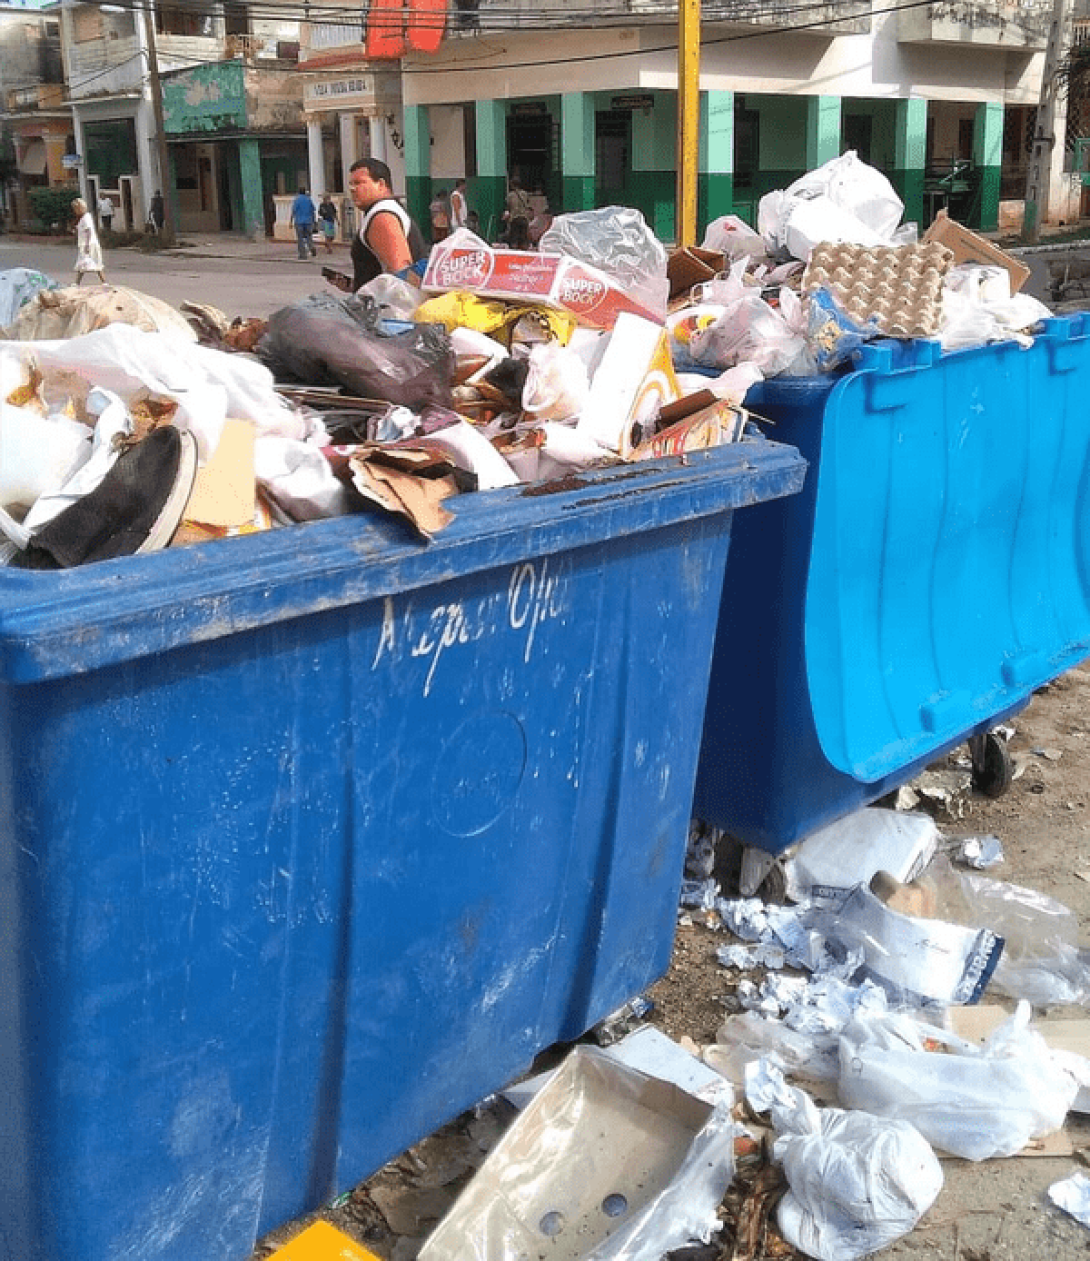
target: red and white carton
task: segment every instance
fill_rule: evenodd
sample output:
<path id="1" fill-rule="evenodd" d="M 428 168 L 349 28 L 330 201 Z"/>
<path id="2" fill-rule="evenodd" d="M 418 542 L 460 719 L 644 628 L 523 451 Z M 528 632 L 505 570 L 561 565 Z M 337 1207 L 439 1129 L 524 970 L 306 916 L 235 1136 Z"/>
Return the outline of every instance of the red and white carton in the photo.
<path id="1" fill-rule="evenodd" d="M 469 291 L 477 295 L 517 302 L 537 303 L 570 313 L 583 325 L 610 331 L 621 313 L 635 314 L 661 325 L 665 319 L 630 299 L 604 271 L 567 256 L 493 248 L 468 232 L 460 232 L 432 247 L 423 281 L 423 289 L 434 292 Z"/>

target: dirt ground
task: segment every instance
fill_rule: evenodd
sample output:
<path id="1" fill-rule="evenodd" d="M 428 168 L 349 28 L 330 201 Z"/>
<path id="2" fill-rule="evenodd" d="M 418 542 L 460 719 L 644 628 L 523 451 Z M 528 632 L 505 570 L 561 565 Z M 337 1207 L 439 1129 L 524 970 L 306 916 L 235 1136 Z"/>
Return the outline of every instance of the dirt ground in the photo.
<path id="1" fill-rule="evenodd" d="M 934 811 L 944 838 L 994 834 L 1002 841 L 1005 863 L 986 874 L 1051 895 L 1077 914 L 1084 949 L 1090 944 L 1090 668 L 1085 665 L 1062 676 L 1036 694 L 1028 708 L 1014 720 L 1010 745 L 1016 776 L 1007 794 L 993 800 L 968 790 L 956 795 L 949 811 Z M 977 1163 L 944 1158 L 945 1185 L 935 1205 L 913 1232 L 884 1251 L 890 1257 L 936 1257 L 953 1261 L 1018 1261 L 1047 1255 L 1051 1261 L 1084 1261 L 1090 1253 L 1090 1231 L 1049 1203 L 1047 1186 L 1090 1162 L 1090 1118 L 1069 1114 L 1067 1127 L 1052 1143 L 1062 1155 L 1035 1154 Z M 412 1261 L 434 1224 L 470 1179 L 512 1115 L 498 1106 L 459 1118 L 320 1214 L 386 1261 Z M 714 1041 L 739 977 L 718 964 L 714 953 L 730 936 L 694 922 L 679 925 L 670 972 L 647 993 L 655 1005 L 650 1020 L 673 1038 L 702 1045 Z M 727 1225 L 715 1245 L 671 1254 L 678 1261 L 721 1261 L 798 1255 L 767 1233 L 756 1248 L 737 1247 L 734 1235 L 740 1197 L 750 1191 L 754 1169 L 744 1166 L 721 1211 Z M 259 1261 L 302 1228 L 294 1222 L 269 1236 L 253 1255 Z M 964 747 L 938 765 L 953 773 L 968 766 Z M 1080 1008 L 1050 1015 L 1086 1015 Z"/>

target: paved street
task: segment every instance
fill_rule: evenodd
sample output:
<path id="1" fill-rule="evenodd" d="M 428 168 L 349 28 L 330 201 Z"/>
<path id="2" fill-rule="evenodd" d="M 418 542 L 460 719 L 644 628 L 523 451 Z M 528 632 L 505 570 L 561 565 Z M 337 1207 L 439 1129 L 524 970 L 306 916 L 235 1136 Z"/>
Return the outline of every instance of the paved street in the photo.
<path id="1" fill-rule="evenodd" d="M 339 244 L 330 257 L 320 247 L 317 259 L 297 260 L 294 242 L 250 241 L 223 234 L 183 238 L 192 245 L 170 252 L 146 253 L 134 248 L 105 249 L 106 275 L 108 282 L 130 287 L 158 298 L 176 307 L 186 299 L 213 305 L 229 316 L 267 316 L 273 311 L 312 292 L 331 289 L 319 272 L 327 264 L 349 272 L 348 247 Z M 21 266 L 37 268 L 63 284 L 74 282 L 75 241 L 57 238 L 17 238 L 0 235 L 0 270 Z"/>

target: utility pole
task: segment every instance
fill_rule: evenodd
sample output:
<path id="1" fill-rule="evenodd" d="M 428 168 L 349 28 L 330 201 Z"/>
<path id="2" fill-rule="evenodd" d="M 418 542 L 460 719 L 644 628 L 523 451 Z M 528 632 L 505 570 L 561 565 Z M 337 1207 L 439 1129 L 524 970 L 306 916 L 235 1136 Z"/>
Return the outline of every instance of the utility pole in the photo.
<path id="1" fill-rule="evenodd" d="M 677 248 L 696 244 L 697 199 L 700 47 L 700 0 L 678 0 L 678 83 L 676 224 L 675 231 Z"/>
<path id="2" fill-rule="evenodd" d="M 149 81 L 156 131 L 157 156 L 160 174 L 164 221 L 160 236 L 162 243 L 169 248 L 176 244 L 174 220 L 173 199 L 169 186 L 170 171 L 164 121 L 161 83 L 159 75 L 152 0 L 144 0 L 143 12 L 148 53 Z"/>
<path id="3" fill-rule="evenodd" d="M 1039 240 L 1040 226 L 1048 216 L 1052 160 L 1055 147 L 1057 81 L 1061 58 L 1069 45 L 1067 30 L 1069 23 L 1068 0 L 1055 0 L 1045 57 L 1031 158 L 1028 172 L 1021 240 L 1031 245 Z"/>

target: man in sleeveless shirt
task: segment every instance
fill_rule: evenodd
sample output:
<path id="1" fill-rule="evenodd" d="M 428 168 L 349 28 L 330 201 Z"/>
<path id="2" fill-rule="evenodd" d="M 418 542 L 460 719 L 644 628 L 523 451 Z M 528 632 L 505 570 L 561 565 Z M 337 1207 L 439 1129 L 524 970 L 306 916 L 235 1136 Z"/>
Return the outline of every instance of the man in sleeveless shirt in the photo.
<path id="1" fill-rule="evenodd" d="M 362 158 L 350 166 L 348 190 L 361 215 L 359 230 L 352 245 L 353 286 L 355 290 L 383 272 L 399 275 L 413 283 L 419 284 L 419 276 L 409 268 L 415 263 L 427 257 L 428 249 L 419 228 L 392 194 L 390 167 L 376 158 Z"/>

